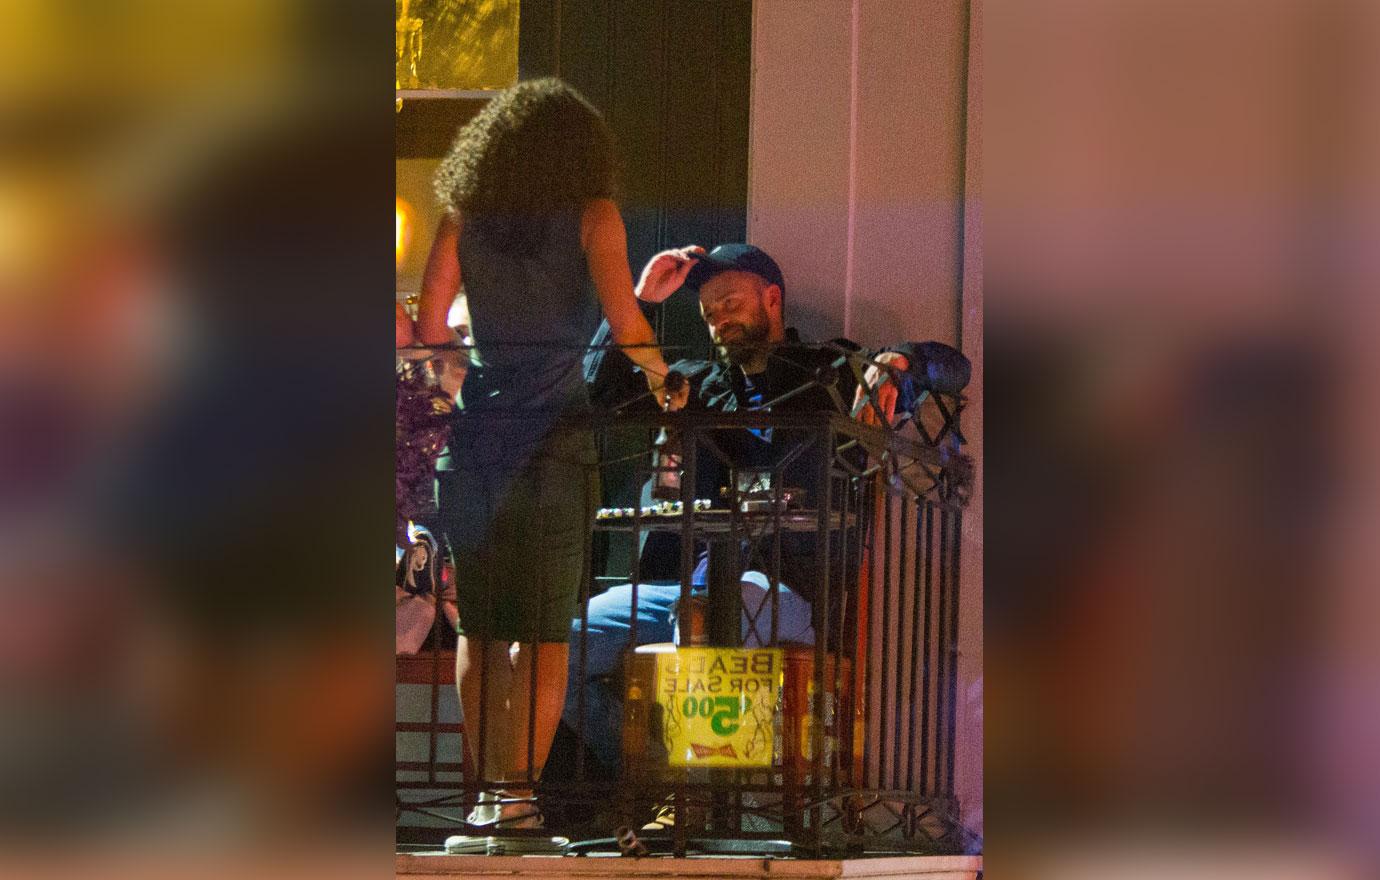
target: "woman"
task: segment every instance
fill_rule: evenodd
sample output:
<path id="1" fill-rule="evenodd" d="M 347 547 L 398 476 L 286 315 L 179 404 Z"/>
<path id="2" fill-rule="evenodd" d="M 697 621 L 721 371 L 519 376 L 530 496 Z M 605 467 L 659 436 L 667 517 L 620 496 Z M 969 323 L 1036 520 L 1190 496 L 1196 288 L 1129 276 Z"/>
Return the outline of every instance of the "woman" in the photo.
<path id="1" fill-rule="evenodd" d="M 603 311 L 615 340 L 642 371 L 659 400 L 667 367 L 637 303 L 626 251 L 626 232 L 615 202 L 615 161 L 611 135 L 599 113 L 580 94 L 556 79 L 524 82 L 494 97 L 460 133 L 437 174 L 437 190 L 446 211 L 429 256 L 419 303 L 416 340 L 427 346 L 455 340 L 445 318 L 463 282 L 474 346 L 448 453 L 437 466 L 440 521 L 455 558 L 459 608 L 457 678 L 474 765 L 485 780 L 508 780 L 503 806 L 495 813 L 478 810 L 471 821 L 494 818 L 508 827 L 541 827 L 531 795 L 559 721 L 566 685 L 569 630 L 586 567 L 598 487 L 593 433 L 560 420 L 588 408 L 581 361 Z"/>

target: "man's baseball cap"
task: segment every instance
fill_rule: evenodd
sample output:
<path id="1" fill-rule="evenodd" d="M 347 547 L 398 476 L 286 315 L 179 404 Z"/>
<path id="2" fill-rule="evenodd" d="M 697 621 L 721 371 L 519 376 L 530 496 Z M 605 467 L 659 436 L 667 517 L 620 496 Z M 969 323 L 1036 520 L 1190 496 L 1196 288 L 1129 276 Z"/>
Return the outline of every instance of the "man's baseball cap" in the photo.
<path id="1" fill-rule="evenodd" d="M 719 245 L 705 255 L 698 257 L 684 284 L 697 289 L 721 272 L 732 270 L 745 271 L 755 274 L 785 291 L 784 279 L 777 263 L 760 248 L 746 243 L 732 243 Z"/>

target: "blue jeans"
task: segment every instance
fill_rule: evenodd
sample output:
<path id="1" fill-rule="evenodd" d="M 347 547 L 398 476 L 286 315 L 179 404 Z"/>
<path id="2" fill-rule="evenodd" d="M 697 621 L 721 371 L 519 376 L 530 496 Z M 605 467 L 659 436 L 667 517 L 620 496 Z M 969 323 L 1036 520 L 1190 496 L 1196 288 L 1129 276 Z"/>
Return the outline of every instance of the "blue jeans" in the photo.
<path id="1" fill-rule="evenodd" d="M 630 642 L 632 611 L 632 585 L 623 583 L 589 600 L 583 675 L 581 679 L 581 622 L 577 617 L 571 624 L 569 678 L 562 720 L 573 731 L 580 732 L 580 686 L 584 688 L 584 710 L 583 741 L 599 761 L 614 770 L 620 765 L 622 710 L 619 674 L 620 658 Z M 672 612 L 682 593 L 679 582 L 658 581 L 639 585 L 637 607 L 637 644 L 673 642 Z M 743 642 L 746 647 L 759 647 L 770 642 L 771 610 L 767 579 L 761 573 L 749 571 L 742 576 L 743 618 Z M 779 643 L 814 644 L 810 604 L 783 584 L 779 585 L 777 639 Z M 691 587 L 695 595 L 704 595 L 702 582 Z"/>

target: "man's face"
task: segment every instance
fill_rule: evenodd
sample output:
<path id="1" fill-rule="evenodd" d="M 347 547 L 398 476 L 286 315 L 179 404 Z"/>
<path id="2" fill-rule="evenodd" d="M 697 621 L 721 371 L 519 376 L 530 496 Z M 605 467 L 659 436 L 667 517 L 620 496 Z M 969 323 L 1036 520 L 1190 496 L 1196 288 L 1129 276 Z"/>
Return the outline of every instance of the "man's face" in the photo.
<path id="1" fill-rule="evenodd" d="M 763 301 L 763 294 L 768 285 L 766 281 L 753 273 L 731 270 L 718 274 L 705 283 L 700 290 L 701 310 L 713 340 L 731 361 L 740 362 L 770 339 L 771 323 Z"/>

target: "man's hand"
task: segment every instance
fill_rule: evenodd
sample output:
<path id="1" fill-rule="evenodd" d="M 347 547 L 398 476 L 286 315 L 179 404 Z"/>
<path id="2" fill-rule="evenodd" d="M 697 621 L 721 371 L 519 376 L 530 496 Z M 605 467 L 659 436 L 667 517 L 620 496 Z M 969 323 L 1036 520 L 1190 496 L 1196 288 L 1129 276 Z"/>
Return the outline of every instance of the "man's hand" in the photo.
<path id="1" fill-rule="evenodd" d="M 859 387 L 855 395 L 854 410 L 858 412 L 858 420 L 864 425 L 879 426 L 876 408 L 865 402 L 867 390 L 871 389 L 886 419 L 887 427 L 895 426 L 895 412 L 899 396 L 897 384 L 892 379 L 894 373 L 909 370 L 909 362 L 906 356 L 897 352 L 884 352 L 873 358 L 874 363 L 864 372 L 864 386 Z"/>
<path id="2" fill-rule="evenodd" d="M 686 277 L 697 261 L 697 257 L 705 253 L 705 248 L 695 245 L 667 250 L 656 254 L 643 269 L 635 290 L 638 299 L 649 303 L 660 303 L 668 298 L 683 285 Z"/>

